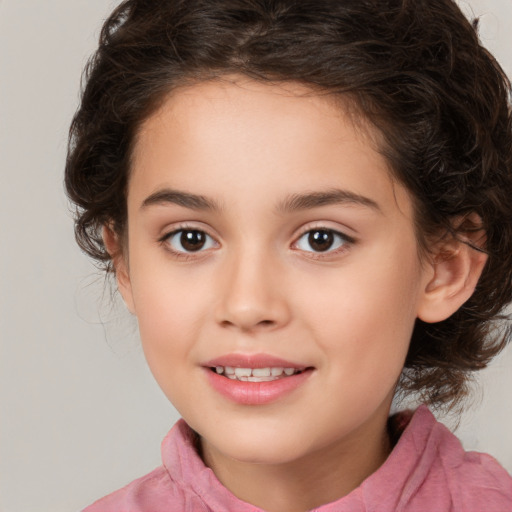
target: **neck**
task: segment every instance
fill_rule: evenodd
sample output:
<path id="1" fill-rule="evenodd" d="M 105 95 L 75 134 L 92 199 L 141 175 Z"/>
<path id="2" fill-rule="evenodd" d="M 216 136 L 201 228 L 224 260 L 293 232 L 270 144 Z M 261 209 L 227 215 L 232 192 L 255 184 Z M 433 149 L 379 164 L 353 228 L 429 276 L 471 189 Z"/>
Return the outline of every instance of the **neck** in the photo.
<path id="1" fill-rule="evenodd" d="M 221 483 L 240 499 L 269 512 L 297 512 L 315 508 L 343 497 L 359 486 L 363 481 L 380 467 L 392 450 L 386 427 L 387 416 L 379 424 L 377 429 L 373 423 L 352 437 L 309 454 L 303 458 L 279 464 L 255 464 L 226 458 L 204 440 L 201 443 L 204 461 L 214 472 Z"/>

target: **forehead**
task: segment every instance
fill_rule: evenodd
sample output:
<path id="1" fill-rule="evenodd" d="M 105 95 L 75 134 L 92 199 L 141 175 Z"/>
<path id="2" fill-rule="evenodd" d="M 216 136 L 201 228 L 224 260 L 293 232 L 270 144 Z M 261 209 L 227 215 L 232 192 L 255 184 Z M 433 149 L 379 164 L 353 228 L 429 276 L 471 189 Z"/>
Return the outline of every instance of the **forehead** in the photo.
<path id="1" fill-rule="evenodd" d="M 138 133 L 133 153 L 129 195 L 143 197 L 164 186 L 217 194 L 220 201 L 237 196 L 241 198 L 248 189 L 258 190 L 262 181 L 267 184 L 269 198 L 272 191 L 290 193 L 344 186 L 355 194 L 366 195 L 369 191 L 387 207 L 390 196 L 399 207 L 409 209 L 409 194 L 393 180 L 387 161 L 377 149 L 379 134 L 357 111 L 352 101 L 332 97 L 297 83 L 265 84 L 246 78 L 237 78 L 204 82 L 178 89 L 168 96 L 159 109 L 143 123 Z"/>
<path id="2" fill-rule="evenodd" d="M 290 136 L 299 131 L 306 137 L 309 133 L 304 133 L 304 124 L 310 124 L 312 128 L 318 128 L 311 121 L 322 119 L 324 123 L 330 120 L 331 124 L 338 122 L 349 123 L 360 140 L 377 150 L 383 139 L 376 128 L 364 117 L 352 95 L 336 95 L 296 82 L 281 82 L 273 83 L 261 82 L 239 75 L 230 75 L 214 79 L 176 88 L 166 97 L 157 110 L 143 122 L 137 133 L 135 148 L 135 155 L 140 154 L 141 142 L 146 145 L 149 139 L 155 136 L 155 132 L 167 128 L 177 127 L 185 135 L 184 130 L 192 129 L 197 132 L 202 128 L 209 130 L 208 121 L 225 128 L 226 124 L 240 133 L 250 133 L 249 129 L 259 127 L 265 129 L 276 126 L 277 117 L 281 122 L 280 129 L 286 128 Z M 341 132 L 331 130 L 331 137 L 342 136 Z M 300 118 L 306 122 L 299 126 L 296 121 Z M 216 134 L 210 132 L 208 138 Z M 269 115 L 270 111 L 277 115 Z"/>

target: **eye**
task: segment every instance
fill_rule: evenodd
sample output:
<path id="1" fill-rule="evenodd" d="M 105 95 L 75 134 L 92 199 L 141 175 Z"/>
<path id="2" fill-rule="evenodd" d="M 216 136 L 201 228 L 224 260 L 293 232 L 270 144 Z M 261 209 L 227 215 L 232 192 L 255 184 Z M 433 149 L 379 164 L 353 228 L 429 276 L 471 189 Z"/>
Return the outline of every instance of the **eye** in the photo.
<path id="1" fill-rule="evenodd" d="M 301 236 L 294 245 L 297 248 L 303 251 L 319 253 L 326 252 L 333 252 L 340 248 L 353 242 L 350 238 L 334 230 L 323 228 L 316 228 L 308 231 Z"/>
<path id="2" fill-rule="evenodd" d="M 215 247 L 216 243 L 213 238 L 203 231 L 195 229 L 180 229 L 166 236 L 163 240 L 170 248 L 173 251 L 179 253 L 190 253 L 197 252 Z"/>

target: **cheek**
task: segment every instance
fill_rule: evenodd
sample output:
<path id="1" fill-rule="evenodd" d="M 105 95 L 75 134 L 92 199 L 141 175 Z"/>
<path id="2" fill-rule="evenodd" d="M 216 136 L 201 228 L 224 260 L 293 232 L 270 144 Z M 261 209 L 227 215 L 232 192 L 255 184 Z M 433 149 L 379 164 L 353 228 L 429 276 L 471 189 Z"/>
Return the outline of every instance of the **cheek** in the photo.
<path id="1" fill-rule="evenodd" d="M 190 364 L 194 359 L 194 342 L 198 337 L 198 302 L 189 294 L 183 294 L 172 288 L 158 288 L 159 293 L 152 294 L 148 293 L 148 300 L 144 301 L 144 305 L 137 309 L 140 336 L 143 350 L 148 366 L 156 381 L 166 397 L 183 415 L 200 390 L 195 388 L 195 380 L 191 379 L 193 371 L 198 371 Z M 183 382 L 188 382 L 184 387 Z"/>
<path id="2" fill-rule="evenodd" d="M 169 265 L 146 262 L 138 266 L 139 272 L 131 273 L 132 291 L 143 349 L 150 368 L 160 385 L 165 389 L 165 382 L 181 372 L 186 372 L 184 362 L 188 361 L 195 342 L 200 335 L 201 321 L 208 307 L 209 299 L 201 280 L 194 276 L 187 276 L 187 272 L 175 273 L 169 272 Z"/>
<path id="3" fill-rule="evenodd" d="M 296 297 L 302 297 L 301 308 L 304 320 L 314 332 L 318 344 L 322 346 L 327 357 L 326 363 L 332 365 L 340 361 L 350 361 L 340 369 L 356 377 L 366 375 L 388 375 L 393 379 L 397 378 L 402 369 L 416 318 L 417 303 L 421 284 L 420 266 L 415 253 L 406 253 L 390 249 L 387 253 L 381 251 L 378 256 L 366 258 L 338 272 L 315 276 L 315 281 L 303 282 L 302 290 L 296 292 Z"/>
<path id="4" fill-rule="evenodd" d="M 294 295 L 299 298 L 303 311 L 311 310 L 319 319 L 319 323 L 327 328 L 332 327 L 359 325 L 363 333 L 379 325 L 383 328 L 398 329 L 402 326 L 407 330 L 416 317 L 416 309 L 421 287 L 420 263 L 414 259 L 391 254 L 387 257 L 378 256 L 366 259 L 350 266 L 300 279 Z M 379 329 L 374 329 L 375 334 L 379 334 Z"/>

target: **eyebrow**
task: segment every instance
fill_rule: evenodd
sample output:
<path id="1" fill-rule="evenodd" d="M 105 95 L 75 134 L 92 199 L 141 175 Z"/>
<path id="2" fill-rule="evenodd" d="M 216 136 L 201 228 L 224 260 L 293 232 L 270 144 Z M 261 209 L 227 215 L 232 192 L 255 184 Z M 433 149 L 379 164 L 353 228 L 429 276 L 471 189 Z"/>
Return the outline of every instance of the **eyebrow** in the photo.
<path id="1" fill-rule="evenodd" d="M 195 210 L 204 210 L 219 211 L 221 208 L 218 203 L 204 196 L 166 188 L 158 191 L 152 194 L 145 199 L 141 205 L 141 209 L 147 208 L 149 206 L 156 205 L 175 204 L 187 208 Z"/>
<path id="2" fill-rule="evenodd" d="M 283 201 L 279 203 L 276 209 L 278 213 L 291 213 L 297 211 L 311 209 L 323 206 L 341 204 L 351 204 L 358 205 L 370 208 L 380 212 L 381 210 L 378 204 L 373 200 L 369 198 L 346 190 L 336 189 L 329 189 L 329 190 L 290 195 Z M 195 210 L 212 211 L 221 211 L 220 204 L 213 200 L 201 195 L 165 188 L 152 194 L 145 199 L 142 204 L 141 209 L 154 205 L 175 204 L 187 208 Z"/>
<path id="3" fill-rule="evenodd" d="M 278 205 L 277 211 L 281 213 L 288 213 L 296 211 L 305 210 L 323 206 L 341 204 L 352 204 L 367 207 L 380 212 L 381 210 L 377 202 L 367 197 L 346 190 L 336 189 L 331 189 L 323 191 L 300 194 L 293 194 L 286 198 L 283 202 Z"/>

